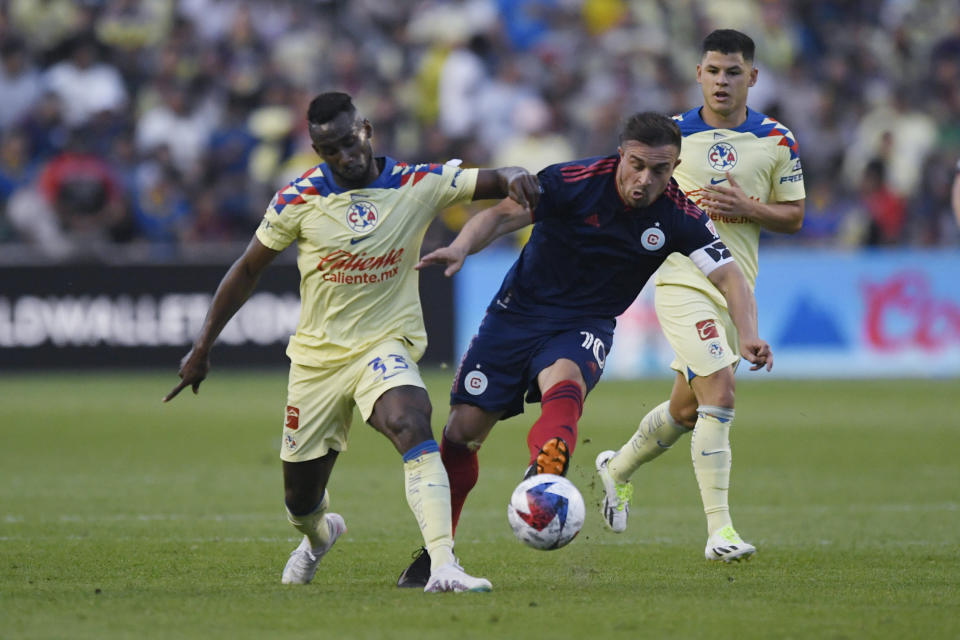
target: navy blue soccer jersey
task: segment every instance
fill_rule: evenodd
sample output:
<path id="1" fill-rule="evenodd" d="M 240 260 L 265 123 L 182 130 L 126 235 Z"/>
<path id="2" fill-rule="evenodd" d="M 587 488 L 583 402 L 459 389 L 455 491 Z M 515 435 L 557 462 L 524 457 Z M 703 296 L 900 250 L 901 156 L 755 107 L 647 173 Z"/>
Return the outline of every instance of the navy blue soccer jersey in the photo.
<path id="1" fill-rule="evenodd" d="M 651 276 L 672 252 L 689 255 L 705 274 L 732 260 L 730 253 L 719 239 L 708 216 L 688 199 L 672 178 L 663 194 L 648 207 L 637 209 L 625 204 L 618 192 L 615 179 L 619 155 L 584 159 L 550 166 L 538 173 L 542 194 L 533 215 L 534 226 L 530 239 L 505 277 L 498 292 L 488 308 L 492 312 L 505 310 L 546 320 L 564 321 L 579 318 L 614 318 L 626 310 Z"/>

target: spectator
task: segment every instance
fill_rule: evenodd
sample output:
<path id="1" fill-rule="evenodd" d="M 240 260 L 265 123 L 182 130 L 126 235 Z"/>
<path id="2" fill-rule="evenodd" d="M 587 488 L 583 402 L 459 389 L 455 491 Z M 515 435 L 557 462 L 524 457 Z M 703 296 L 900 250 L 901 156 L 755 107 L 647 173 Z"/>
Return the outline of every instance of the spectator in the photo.
<path id="1" fill-rule="evenodd" d="M 42 92 L 41 76 L 30 61 L 27 50 L 22 40 L 16 37 L 9 37 L 0 42 L 0 103 L 3 107 L 0 111 L 0 130 L 4 130 L 15 124 L 18 124 L 39 100 Z"/>
<path id="2" fill-rule="evenodd" d="M 126 89 L 121 76 L 115 67 L 101 61 L 99 45 L 93 37 L 88 35 L 80 35 L 72 42 L 70 48 L 71 53 L 70 58 L 53 66 L 46 74 L 46 83 L 61 100 L 66 124 L 74 128 L 82 126 L 99 114 L 115 114 L 123 109 L 127 100 Z"/>
<path id="3" fill-rule="evenodd" d="M 68 138 L 68 128 L 64 122 L 61 102 L 58 96 L 51 92 L 45 92 L 40 97 L 39 101 L 21 124 L 20 129 L 29 139 L 29 146 L 33 152 L 35 161 L 45 161 L 61 151 L 66 145 Z"/>
<path id="4" fill-rule="evenodd" d="M 485 57 L 490 53 L 490 42 L 485 36 L 477 34 L 470 37 L 466 44 L 455 47 L 448 55 L 441 68 L 438 85 L 440 130 L 453 144 L 452 155 L 462 155 L 468 141 L 477 132 L 480 116 L 478 107 L 481 96 L 488 90 L 489 74 Z"/>
<path id="5" fill-rule="evenodd" d="M 891 189 L 886 180 L 886 169 L 882 160 L 874 159 L 868 163 L 865 169 L 861 189 L 861 198 L 866 208 L 869 219 L 869 225 L 866 245 L 871 246 L 897 244 L 903 241 L 906 218 L 906 205 L 903 199 Z"/>
<path id="6" fill-rule="evenodd" d="M 160 91 L 161 103 L 146 111 L 138 121 L 136 132 L 136 143 L 138 151 L 143 154 L 149 154 L 162 146 L 167 146 L 175 167 L 185 175 L 195 175 L 207 150 L 211 135 L 217 124 L 216 108 L 210 103 L 196 105 L 196 92 L 183 84 L 171 84 Z"/>
<path id="7" fill-rule="evenodd" d="M 28 138 L 22 131 L 10 130 L 2 134 L 0 138 L 0 240 L 8 240 L 13 234 L 13 228 L 7 217 L 8 202 L 14 193 L 30 184 L 36 175 L 37 164 L 32 158 L 29 148 Z"/>
<path id="8" fill-rule="evenodd" d="M 9 202 L 8 212 L 11 222 L 23 237 L 36 244 L 45 255 L 55 258 L 73 257 L 78 258 L 102 256 L 107 252 L 109 243 L 127 240 L 130 236 L 130 221 L 120 182 L 106 161 L 88 152 L 89 143 L 83 130 L 76 130 L 71 133 L 67 148 L 44 166 L 34 184 L 22 188 L 15 192 Z"/>
<path id="9" fill-rule="evenodd" d="M 138 189 L 134 199 L 134 218 L 138 234 L 151 243 L 155 250 L 154 255 L 158 257 L 170 256 L 182 235 L 186 233 L 190 223 L 188 219 L 190 211 L 182 180 L 178 172 L 173 167 L 152 164 L 143 168 L 138 177 Z"/>
<path id="10" fill-rule="evenodd" d="M 960 226 L 960 160 L 958 160 L 955 176 L 953 180 L 951 192 L 951 203 L 953 212 L 958 226 Z"/>

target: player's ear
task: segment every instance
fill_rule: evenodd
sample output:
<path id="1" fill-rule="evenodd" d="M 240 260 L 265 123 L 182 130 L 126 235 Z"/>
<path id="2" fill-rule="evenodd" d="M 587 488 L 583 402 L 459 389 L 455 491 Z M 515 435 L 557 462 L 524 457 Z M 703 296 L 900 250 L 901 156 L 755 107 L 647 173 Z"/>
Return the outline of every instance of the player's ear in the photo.
<path id="1" fill-rule="evenodd" d="M 364 118 L 362 124 L 364 130 L 367 138 L 373 138 L 373 127 L 368 119 Z"/>
<path id="2" fill-rule="evenodd" d="M 696 69 L 696 77 L 697 83 L 702 83 L 701 75 L 702 71 L 702 65 L 698 63 Z"/>
<path id="3" fill-rule="evenodd" d="M 756 67 L 752 67 L 750 74 L 750 79 L 748 87 L 752 87 L 757 83 L 759 69 Z"/>
<path id="4" fill-rule="evenodd" d="M 617 152 L 618 152 L 620 158 L 622 159 L 624 154 L 623 151 L 622 146 L 618 146 L 617 148 Z"/>

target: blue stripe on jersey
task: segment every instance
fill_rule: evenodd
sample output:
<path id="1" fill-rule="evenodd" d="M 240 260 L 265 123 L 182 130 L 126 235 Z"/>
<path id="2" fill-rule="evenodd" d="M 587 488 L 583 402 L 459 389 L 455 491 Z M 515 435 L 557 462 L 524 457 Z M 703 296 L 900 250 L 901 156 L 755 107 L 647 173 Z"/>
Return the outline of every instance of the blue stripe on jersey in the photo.
<path id="1" fill-rule="evenodd" d="M 777 145 L 787 147 L 790 151 L 791 159 L 798 159 L 798 145 L 791 131 L 779 122 L 762 113 L 755 111 L 747 107 L 747 119 L 739 126 L 730 130 L 742 133 L 750 133 L 759 138 L 774 136 L 779 138 Z M 714 129 L 701 118 L 701 106 L 672 117 L 678 124 L 684 137 L 693 134 Z"/>
<path id="2" fill-rule="evenodd" d="M 432 439 L 423 442 L 415 446 L 403 454 L 403 461 L 407 462 L 428 453 L 439 451 L 439 447 L 436 441 Z"/>

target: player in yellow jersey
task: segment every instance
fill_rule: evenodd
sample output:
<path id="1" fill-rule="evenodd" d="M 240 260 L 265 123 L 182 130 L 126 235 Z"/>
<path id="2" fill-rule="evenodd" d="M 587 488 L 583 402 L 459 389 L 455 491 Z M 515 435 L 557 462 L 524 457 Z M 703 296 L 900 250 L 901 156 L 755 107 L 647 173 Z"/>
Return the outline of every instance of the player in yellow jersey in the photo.
<path id="1" fill-rule="evenodd" d="M 210 369 L 209 351 L 220 332 L 252 292 L 262 271 L 283 249 L 296 240 L 301 281 L 301 311 L 298 327 L 286 350 L 291 362 L 281 450 L 286 504 L 291 524 L 305 537 L 291 554 L 282 574 L 284 584 L 306 584 L 313 579 L 319 562 L 346 528 L 342 516 L 329 512 L 330 498 L 326 486 L 339 453 L 345 450 L 354 404 L 365 421 L 386 436 L 403 456 L 407 498 L 433 559 L 427 592 L 490 591 L 489 581 L 465 574 L 453 554 L 449 484 L 430 425 L 431 405 L 416 365 L 425 348 L 426 340 L 415 269 L 423 236 L 431 220 L 446 206 L 475 199 L 511 197 L 526 208 L 535 206 L 540 193 L 536 178 L 521 168 L 468 169 L 436 164 L 409 165 L 387 157 L 373 157 L 371 123 L 358 114 L 349 95 L 331 91 L 317 96 L 310 104 L 307 116 L 313 148 L 323 161 L 278 192 L 243 255 L 232 265 L 217 289 L 198 338 L 180 365 L 181 382 L 163 399 L 167 402 L 189 385 L 195 394 Z"/>
<path id="2" fill-rule="evenodd" d="M 723 297 L 687 257 L 674 253 L 657 272 L 655 298 L 658 319 L 676 355 L 671 367 L 677 371 L 671 397 L 644 416 L 635 434 L 617 451 L 600 452 L 595 463 L 606 492 L 602 507 L 605 523 L 615 532 L 625 531 L 632 488 L 628 480 L 639 466 L 659 456 L 682 436 L 692 430 L 691 454 L 707 520 L 708 540 L 705 551 L 706 559 L 730 561 L 748 558 L 756 547 L 742 540 L 733 527 L 729 512 L 728 493 L 731 464 L 729 432 L 734 416 L 734 373 L 740 358 L 737 334 Z M 755 43 L 745 34 L 732 30 L 717 30 L 706 36 L 696 74 L 704 96 L 704 105 L 675 117 L 683 135 L 681 162 L 673 175 L 692 201 L 709 213 L 723 242 L 731 251 L 753 290 L 758 272 L 758 242 L 760 229 L 792 234 L 801 228 L 804 212 L 803 176 L 793 134 L 777 121 L 746 107 L 748 89 L 756 83 L 758 71 L 753 65 Z"/>

